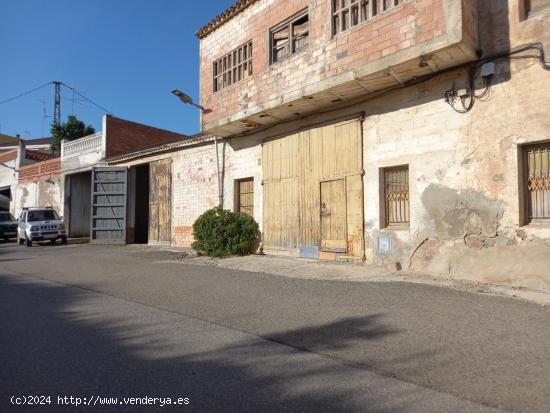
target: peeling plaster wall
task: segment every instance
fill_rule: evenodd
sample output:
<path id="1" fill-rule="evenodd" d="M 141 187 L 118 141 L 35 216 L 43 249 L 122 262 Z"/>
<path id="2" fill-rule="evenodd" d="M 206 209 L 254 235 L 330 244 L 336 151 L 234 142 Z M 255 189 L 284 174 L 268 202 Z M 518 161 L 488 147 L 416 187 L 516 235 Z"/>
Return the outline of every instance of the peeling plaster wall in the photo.
<path id="1" fill-rule="evenodd" d="M 10 191 L 12 196 L 12 200 L 10 203 L 10 212 L 15 215 L 15 204 L 13 201 L 13 196 L 15 191 L 18 178 L 18 173 L 13 169 L 16 165 L 16 160 L 11 160 L 4 163 L 6 165 L 0 165 L 0 188 L 5 187 L 10 187 Z"/>
<path id="2" fill-rule="evenodd" d="M 550 118 L 548 110 L 550 103 L 550 72 L 544 70 L 537 59 L 497 60 L 497 74 L 487 98 L 478 99 L 472 111 L 467 114 L 456 113 L 442 100 L 443 92 L 466 77 L 460 73 L 449 74 L 418 86 L 376 99 L 365 106 L 367 117 L 364 123 L 365 207 L 367 250 L 368 261 L 376 263 L 399 261 L 403 267 L 416 271 L 481 281 L 525 285 L 537 288 L 550 286 L 550 226 L 538 225 L 523 226 L 518 155 L 522 144 L 550 140 Z M 486 24 L 483 48 L 490 53 L 534 41 L 542 41 L 548 54 L 550 47 L 550 12 L 522 21 L 518 3 L 510 0 L 493 7 L 491 19 L 497 19 L 507 11 L 510 24 L 505 29 Z M 410 228 L 398 231 L 384 229 L 380 219 L 380 167 L 409 164 L 411 220 Z M 392 238 L 394 250 L 391 254 L 378 253 L 375 240 L 383 232 Z M 485 19 L 490 17 L 485 9 Z"/>
<path id="3" fill-rule="evenodd" d="M 18 216 L 23 208 L 28 207 L 46 207 L 51 206 L 63 217 L 63 213 L 62 178 L 59 176 L 53 179 L 44 181 L 20 183 L 16 187 L 14 199 L 14 215 Z"/>
<path id="4" fill-rule="evenodd" d="M 225 207 L 233 207 L 234 179 L 252 175 L 255 179 L 255 219 L 262 224 L 261 149 L 262 141 L 351 115 L 364 112 L 363 139 L 365 238 L 367 262 L 380 264 L 399 262 L 404 269 L 471 280 L 550 288 L 550 226 L 524 225 L 520 214 L 522 194 L 520 190 L 518 152 L 523 144 L 550 140 L 550 94 L 550 72 L 543 70 L 539 60 L 531 59 L 501 59 L 496 62 L 496 72 L 489 94 L 476 101 L 473 110 L 466 114 L 456 112 L 444 101 L 444 91 L 467 84 L 467 73 L 461 70 L 450 72 L 423 83 L 325 113 L 321 113 L 278 125 L 249 136 L 226 140 L 224 192 Z M 496 2 L 481 0 L 481 45 L 486 56 L 530 42 L 542 41 L 548 56 L 550 51 L 550 11 L 524 20 L 518 0 Z M 405 164 L 409 166 L 409 179 L 411 222 L 408 228 L 387 230 L 381 222 L 381 189 L 380 174 L 382 168 Z M 391 237 L 392 253 L 378 253 L 377 240 L 382 233 Z M 483 91 L 482 85 L 478 85 L 477 94 Z"/>

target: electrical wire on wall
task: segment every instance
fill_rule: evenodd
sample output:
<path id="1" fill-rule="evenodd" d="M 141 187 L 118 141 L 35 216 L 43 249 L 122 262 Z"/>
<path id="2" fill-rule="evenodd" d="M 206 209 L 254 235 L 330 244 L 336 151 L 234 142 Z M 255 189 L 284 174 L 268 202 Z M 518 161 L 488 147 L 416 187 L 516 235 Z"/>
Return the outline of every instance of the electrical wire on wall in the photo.
<path id="1" fill-rule="evenodd" d="M 482 73 L 484 65 L 490 64 L 502 59 L 537 59 L 541 64 L 543 70 L 550 71 L 550 63 L 545 60 L 544 48 L 541 42 L 531 43 L 519 46 L 508 51 L 499 53 L 476 61 L 473 65 L 469 65 L 468 72 L 468 89 L 462 93 L 453 88 L 444 93 L 445 100 L 457 113 L 467 113 L 473 109 L 476 99 L 484 100 L 490 95 L 491 86 L 491 82 L 496 70 L 494 69 L 485 74 L 481 73 L 483 80 L 483 90 L 480 94 L 476 94 L 476 79 L 481 70 Z M 530 50 L 536 50 L 539 54 L 517 55 Z"/>

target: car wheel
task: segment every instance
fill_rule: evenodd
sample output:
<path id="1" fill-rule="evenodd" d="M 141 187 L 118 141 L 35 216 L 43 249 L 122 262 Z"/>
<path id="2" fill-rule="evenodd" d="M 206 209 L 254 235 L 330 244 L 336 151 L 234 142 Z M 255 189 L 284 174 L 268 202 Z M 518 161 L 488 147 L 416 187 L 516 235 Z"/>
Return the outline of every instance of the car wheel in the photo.
<path id="1" fill-rule="evenodd" d="M 50 245 L 51 243 L 52 245 L 56 243 L 56 240 L 55 239 L 51 239 L 50 241 Z"/>
<path id="2" fill-rule="evenodd" d="M 67 238 L 68 237 L 65 236 L 61 237 L 61 241 L 63 245 L 66 245 L 67 243 Z"/>
<path id="3" fill-rule="evenodd" d="M 28 247 L 32 247 L 32 240 L 31 240 L 26 236 L 25 235 L 25 240 L 27 248 Z"/>

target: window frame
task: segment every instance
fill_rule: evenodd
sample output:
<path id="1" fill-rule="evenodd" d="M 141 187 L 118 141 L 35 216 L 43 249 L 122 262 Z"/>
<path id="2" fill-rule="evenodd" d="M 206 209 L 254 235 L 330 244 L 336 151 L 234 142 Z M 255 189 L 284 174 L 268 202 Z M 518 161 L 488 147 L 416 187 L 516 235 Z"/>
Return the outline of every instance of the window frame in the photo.
<path id="1" fill-rule="evenodd" d="M 216 93 L 253 75 L 253 41 L 249 40 L 212 62 L 212 83 L 213 93 Z"/>
<path id="2" fill-rule="evenodd" d="M 410 1 L 411 0 L 330 0 L 331 13 L 330 17 L 331 35 L 334 37 L 360 26 L 389 11 Z M 357 6 L 357 23 L 351 24 L 353 13 L 353 9 Z M 343 17 L 345 13 L 350 16 L 348 26 L 344 28 L 345 20 Z M 337 2 L 341 5 L 344 1 L 348 3 L 345 6 L 340 6 L 338 10 L 335 9 L 336 3 Z M 336 29 L 335 18 L 337 15 L 340 27 L 337 31 Z M 368 7 L 367 5 L 363 11 L 363 4 L 366 4 L 368 1 Z M 386 2 L 390 2 L 394 4 L 388 6 Z"/>
<path id="3" fill-rule="evenodd" d="M 235 211 L 240 213 L 241 212 L 246 214 L 252 217 L 254 216 L 254 204 L 255 204 L 254 200 L 255 196 L 254 183 L 254 177 L 247 177 L 245 178 L 237 179 L 235 182 Z M 251 198 L 252 202 L 251 205 L 245 205 L 241 204 L 241 194 L 251 194 Z M 251 191 L 249 192 L 241 193 L 241 185 L 246 182 L 251 182 Z M 246 212 L 242 207 L 250 209 L 250 213 Z"/>
<path id="4" fill-rule="evenodd" d="M 529 188 L 531 175 L 529 161 L 529 152 L 543 149 L 546 153 L 546 165 L 547 171 L 544 177 L 550 182 L 550 141 L 543 141 L 541 142 L 534 142 L 525 144 L 520 146 L 520 174 L 521 178 L 520 183 L 520 193 L 522 197 L 520 201 L 522 205 L 522 216 L 520 220 L 522 225 L 546 225 L 550 224 L 550 214 L 546 217 L 535 217 L 535 211 L 532 204 L 532 192 Z M 550 190 L 546 190 L 547 194 L 546 205 L 543 198 L 541 202 L 543 210 L 550 211 Z"/>
<path id="5" fill-rule="evenodd" d="M 269 57 L 269 65 L 273 65 L 286 60 L 292 56 L 308 49 L 309 48 L 310 28 L 311 26 L 309 9 L 305 8 L 277 25 L 269 29 L 268 35 Z M 288 27 L 288 34 L 289 53 L 285 56 L 275 61 L 273 35 L 286 27 Z M 294 31 L 293 29 L 295 22 L 307 16 L 308 28 L 307 41 L 305 45 L 297 49 L 295 48 L 294 39 Z"/>
<path id="6" fill-rule="evenodd" d="M 409 228 L 411 219 L 410 214 L 410 168 L 408 163 L 399 165 L 384 167 L 380 169 L 380 183 L 381 187 L 380 194 L 381 206 L 380 204 L 381 228 L 386 229 L 405 229 Z M 390 204 L 388 197 L 388 191 L 387 174 L 395 171 L 406 171 L 406 209 L 403 213 L 409 220 L 395 221 L 390 222 L 389 212 Z"/>

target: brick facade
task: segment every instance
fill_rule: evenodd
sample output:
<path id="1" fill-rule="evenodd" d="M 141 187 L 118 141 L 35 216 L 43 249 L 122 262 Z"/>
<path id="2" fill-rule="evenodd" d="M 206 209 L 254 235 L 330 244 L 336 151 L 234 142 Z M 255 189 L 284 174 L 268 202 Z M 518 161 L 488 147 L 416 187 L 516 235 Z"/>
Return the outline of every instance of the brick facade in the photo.
<path id="1" fill-rule="evenodd" d="M 208 209 L 215 207 L 218 202 L 216 155 L 213 143 L 182 150 L 173 155 L 172 170 L 172 245 L 176 246 L 189 247 L 193 243 L 192 225 L 199 216 Z"/>
<path id="2" fill-rule="evenodd" d="M 19 171 L 19 183 L 32 182 L 37 182 L 52 179 L 60 175 L 61 171 L 61 162 L 60 158 L 56 158 L 44 161 L 33 164 L 32 165 L 22 166 Z"/>
<path id="3" fill-rule="evenodd" d="M 106 141 L 106 152 L 105 156 L 108 158 L 169 143 L 180 141 L 188 136 L 138 123 L 122 119 L 106 114 L 104 123 L 105 127 Z"/>
<path id="4" fill-rule="evenodd" d="M 201 39 L 201 104 L 210 110 L 203 117 L 203 125 L 207 125 L 234 114 L 258 106 L 286 94 L 298 93 L 306 87 L 358 69 L 386 57 L 426 43 L 434 44 L 441 41 L 450 30 L 449 12 L 456 13 L 456 9 L 449 9 L 449 0 L 409 0 L 349 30 L 333 36 L 331 29 L 331 2 L 327 0 L 260 0 L 245 9 L 230 20 Z M 269 65 L 268 33 L 271 28 L 291 16 L 304 9 L 309 10 L 309 44 L 307 48 L 285 60 Z M 242 44 L 251 40 L 253 45 L 253 76 L 213 93 L 213 61 Z M 463 8 L 463 21 L 452 22 L 465 30 L 461 33 L 470 43 L 474 41 L 476 28 L 475 21 L 476 10 L 474 0 L 451 0 Z M 412 57 L 419 57 L 411 50 Z"/>

